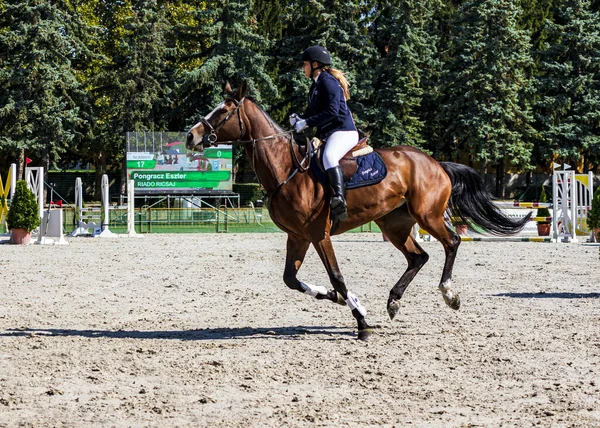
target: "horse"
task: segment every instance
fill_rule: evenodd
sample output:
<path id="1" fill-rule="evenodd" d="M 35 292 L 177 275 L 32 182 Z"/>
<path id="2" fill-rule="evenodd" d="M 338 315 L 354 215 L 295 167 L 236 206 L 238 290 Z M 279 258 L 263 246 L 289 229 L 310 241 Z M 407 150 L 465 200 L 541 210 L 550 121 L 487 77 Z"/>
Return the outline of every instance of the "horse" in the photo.
<path id="1" fill-rule="evenodd" d="M 242 144 L 260 183 L 267 193 L 269 217 L 287 236 L 283 282 L 291 289 L 308 295 L 319 300 L 327 300 L 349 307 L 358 327 L 358 339 L 367 340 L 373 333 L 373 327 L 366 322 L 366 309 L 355 294 L 348 290 L 338 264 L 330 236 L 341 234 L 373 220 L 392 244 L 405 255 L 408 267 L 388 293 L 387 311 L 392 321 L 400 310 L 400 301 L 409 284 L 427 261 L 429 257 L 412 234 L 413 226 L 417 224 L 440 242 L 445 251 L 445 261 L 439 287 L 446 305 L 455 310 L 460 309 L 460 296 L 452 287 L 452 271 L 461 238 L 448 225 L 447 218 L 459 218 L 489 233 L 502 236 L 520 232 L 532 214 L 520 219 L 511 219 L 495 206 L 478 173 L 468 166 L 450 162 L 439 162 L 417 148 L 406 146 L 376 149 L 384 161 L 388 171 L 386 177 L 379 183 L 346 191 L 348 216 L 332 231 L 329 201 L 330 190 L 318 180 L 308 161 L 310 151 L 295 142 L 291 131 L 284 131 L 248 94 L 248 86 L 245 81 L 236 91 L 228 83 L 224 85 L 224 100 L 187 132 L 186 149 L 195 150 L 215 144 Z M 306 283 L 298 279 L 298 273 L 311 243 L 325 266 L 333 290 L 328 291 L 325 286 Z"/>

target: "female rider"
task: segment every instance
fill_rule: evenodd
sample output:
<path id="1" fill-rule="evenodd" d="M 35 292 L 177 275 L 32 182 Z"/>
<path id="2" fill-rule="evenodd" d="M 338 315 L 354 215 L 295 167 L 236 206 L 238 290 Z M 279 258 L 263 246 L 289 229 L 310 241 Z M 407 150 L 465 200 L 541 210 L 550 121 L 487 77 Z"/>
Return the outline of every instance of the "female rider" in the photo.
<path id="1" fill-rule="evenodd" d="M 344 221 L 347 217 L 347 210 L 345 198 L 345 188 L 342 171 L 339 162 L 342 157 L 358 143 L 359 136 L 350 111 L 346 103 L 349 96 L 349 84 L 344 75 L 341 71 L 331 68 L 331 57 L 326 48 L 319 46 L 312 46 L 304 51 L 302 57 L 303 64 L 302 69 L 306 77 L 313 79 L 308 98 L 308 106 L 302 118 L 295 113 L 290 116 L 290 124 L 295 127 L 296 132 L 300 132 L 307 127 L 317 127 L 316 136 L 326 143 L 323 155 L 323 162 L 333 193 L 330 203 L 331 211 L 334 220 Z"/>

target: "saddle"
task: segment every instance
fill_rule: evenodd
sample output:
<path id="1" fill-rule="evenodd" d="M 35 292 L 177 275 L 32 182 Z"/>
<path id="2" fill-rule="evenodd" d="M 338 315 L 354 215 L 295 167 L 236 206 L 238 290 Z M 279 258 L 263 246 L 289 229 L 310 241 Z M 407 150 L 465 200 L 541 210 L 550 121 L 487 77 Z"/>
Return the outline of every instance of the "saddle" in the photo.
<path id="1" fill-rule="evenodd" d="M 349 189 L 376 184 L 383 180 L 387 174 L 387 169 L 382 157 L 372 147 L 367 144 L 368 137 L 359 140 L 356 146 L 346 153 L 339 163 L 341 167 L 346 188 Z M 308 145 L 307 150 L 312 150 L 311 165 L 319 181 L 324 185 L 328 185 L 328 180 L 322 162 L 322 157 L 324 145 L 322 141 L 314 137 Z"/>
<path id="2" fill-rule="evenodd" d="M 349 181 L 358 170 L 358 164 L 356 158 L 366 155 L 373 152 L 373 148 L 367 144 L 368 137 L 364 137 L 358 141 L 357 145 L 347 152 L 340 161 L 340 165 L 344 176 L 344 181 Z M 322 160 L 322 156 L 324 145 L 322 141 L 315 137 L 310 143 L 313 149 L 319 160 L 318 164 L 322 172 L 324 172 Z"/>

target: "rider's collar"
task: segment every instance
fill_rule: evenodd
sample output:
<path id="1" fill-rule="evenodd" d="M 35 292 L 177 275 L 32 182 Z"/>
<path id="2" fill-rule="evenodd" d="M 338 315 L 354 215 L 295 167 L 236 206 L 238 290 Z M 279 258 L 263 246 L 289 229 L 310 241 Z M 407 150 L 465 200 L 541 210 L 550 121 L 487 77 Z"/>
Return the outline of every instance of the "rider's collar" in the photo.
<path id="1" fill-rule="evenodd" d="M 320 72 L 322 73 L 320 73 L 315 77 L 313 79 L 316 84 L 317 82 L 322 74 L 323 74 L 323 71 Z"/>

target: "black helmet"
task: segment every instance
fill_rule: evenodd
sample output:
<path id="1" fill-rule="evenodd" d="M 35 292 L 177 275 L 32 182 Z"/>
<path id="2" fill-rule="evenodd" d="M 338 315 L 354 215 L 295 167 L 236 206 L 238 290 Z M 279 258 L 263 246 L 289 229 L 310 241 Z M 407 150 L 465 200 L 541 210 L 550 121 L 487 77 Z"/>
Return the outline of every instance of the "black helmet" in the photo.
<path id="1" fill-rule="evenodd" d="M 329 53 L 326 48 L 316 45 L 306 49 L 303 53 L 301 60 L 303 61 L 307 61 L 311 62 L 316 61 L 324 65 L 331 65 L 331 58 Z"/>

